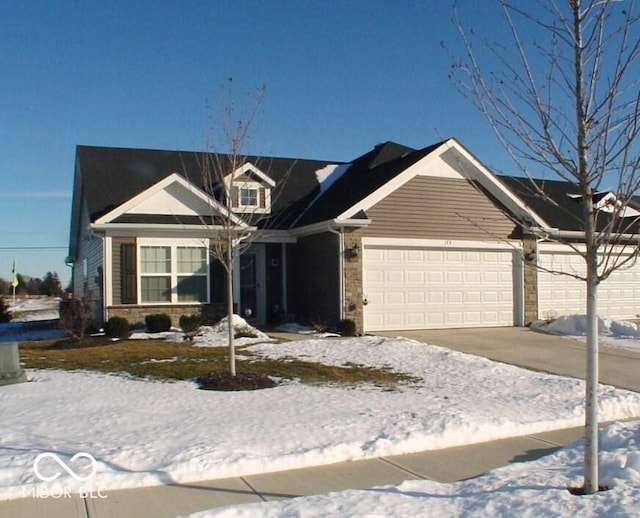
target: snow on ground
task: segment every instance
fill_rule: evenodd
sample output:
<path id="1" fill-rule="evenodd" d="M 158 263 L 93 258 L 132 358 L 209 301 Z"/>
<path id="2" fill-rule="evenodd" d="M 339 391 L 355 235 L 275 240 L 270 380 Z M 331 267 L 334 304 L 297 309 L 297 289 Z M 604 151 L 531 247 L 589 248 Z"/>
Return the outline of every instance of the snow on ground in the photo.
<path id="1" fill-rule="evenodd" d="M 287 323 L 281 325 L 276 328 L 277 331 L 287 332 L 290 333 L 294 333 L 321 338 L 332 337 L 337 337 L 341 335 L 335 333 L 318 331 L 312 327 L 305 326 L 301 324 L 297 323 Z"/>
<path id="2" fill-rule="evenodd" d="M 9 306 L 12 317 L 12 322 L 0 324 L 0 342 L 27 341 L 42 340 L 52 338 L 61 338 L 66 334 L 58 328 L 53 321 L 59 318 L 59 298 L 18 298 L 14 301 L 5 299 Z"/>
<path id="3" fill-rule="evenodd" d="M 605 346 L 617 348 L 622 348 L 635 351 L 640 351 L 640 325 L 627 321 L 621 321 L 604 318 L 598 318 L 598 325 L 599 343 Z M 567 336 L 569 338 L 577 339 L 582 341 L 586 340 L 586 315 L 567 315 L 558 317 L 550 321 L 538 321 L 532 324 L 531 328 L 536 331 L 552 334 Z"/>
<path id="4" fill-rule="evenodd" d="M 18 298 L 14 301 L 6 297 L 4 302 L 7 302 L 12 315 L 12 322 L 24 322 L 38 320 L 51 320 L 59 318 L 59 309 L 60 299 L 53 297 L 39 297 L 35 298 Z"/>
<path id="5" fill-rule="evenodd" d="M 197 390 L 191 382 L 161 383 L 93 373 L 46 370 L 29 372 L 32 382 L 0 387 L 0 499 L 20 497 L 38 485 L 33 466 L 37 454 L 53 451 L 68 462 L 75 453 L 88 452 L 98 460 L 96 477 L 84 484 L 100 490 L 228 477 L 446 447 L 582 424 L 584 387 L 582 381 L 533 372 L 401 338 L 362 337 L 346 339 L 323 339 L 251 346 L 252 351 L 273 357 L 298 357 L 333 364 L 359 363 L 386 367 L 420 377 L 419 383 L 392 391 L 365 385 L 356 387 L 312 386 L 291 382 L 272 389 L 234 393 Z M 600 416 L 605 421 L 640 416 L 640 394 L 603 386 L 600 390 Z M 66 472 L 45 486 L 52 491 L 78 486 Z"/>
<path id="6" fill-rule="evenodd" d="M 445 484 L 424 480 L 410 480 L 395 486 L 384 486 L 361 490 L 351 490 L 295 499 L 222 508 L 193 514 L 190 518 L 233 518 L 337 516 L 426 517 L 461 516 L 523 517 L 558 516 L 638 516 L 640 505 L 640 422 L 630 423 L 614 423 L 601 432 L 601 481 L 612 489 L 590 496 L 573 496 L 566 490 L 568 486 L 576 487 L 582 484 L 582 445 L 577 443 L 534 462 L 512 464 L 490 472 L 480 477 L 452 484 Z"/>

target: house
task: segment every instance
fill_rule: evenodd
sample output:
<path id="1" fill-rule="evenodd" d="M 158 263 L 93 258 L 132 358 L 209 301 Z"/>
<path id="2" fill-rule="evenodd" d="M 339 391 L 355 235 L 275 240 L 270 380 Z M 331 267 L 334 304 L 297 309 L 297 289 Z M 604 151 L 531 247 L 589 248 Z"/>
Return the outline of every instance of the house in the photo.
<path id="1" fill-rule="evenodd" d="M 74 297 L 89 295 L 94 299 L 97 324 L 116 314 L 136 323 L 148 314 L 162 312 L 173 316 L 202 312 L 212 319 L 222 314 L 225 288 L 221 267 L 206 250 L 219 238 L 220 221 L 230 221 L 252 235 L 251 246 L 236 260 L 233 288 L 238 312 L 261 324 L 283 317 L 331 325 L 342 319 L 353 319 L 359 332 L 429 328 L 525 325 L 547 309 L 546 281 L 528 263 L 536 262 L 544 239 L 529 230 L 552 227 L 507 180 L 495 176 L 454 138 L 418 150 L 387 141 L 349 163 L 283 158 L 249 157 L 228 169 L 216 185 L 202 175 L 208 159 L 214 158 L 219 165 L 227 155 L 207 155 L 203 153 L 77 146 L 68 262 L 73 266 Z M 228 191 L 231 203 L 223 203 L 223 193 Z"/>

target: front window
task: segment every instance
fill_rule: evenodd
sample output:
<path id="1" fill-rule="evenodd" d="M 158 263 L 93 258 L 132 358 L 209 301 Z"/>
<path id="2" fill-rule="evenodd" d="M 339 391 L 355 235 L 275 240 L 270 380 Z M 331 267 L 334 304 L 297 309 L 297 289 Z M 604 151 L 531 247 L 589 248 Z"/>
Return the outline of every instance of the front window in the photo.
<path id="1" fill-rule="evenodd" d="M 171 302 L 171 248 L 159 246 L 146 246 L 140 248 L 141 296 L 141 302 Z"/>
<path id="2" fill-rule="evenodd" d="M 177 297 L 179 302 L 206 302 L 207 296 L 207 251 L 202 247 L 177 247 Z"/>
<path id="3" fill-rule="evenodd" d="M 183 246 L 178 244 L 164 245 L 151 245 L 140 244 L 140 299 L 142 303 L 167 303 L 186 302 L 206 303 L 208 299 L 208 256 L 207 249 L 203 246 Z"/>

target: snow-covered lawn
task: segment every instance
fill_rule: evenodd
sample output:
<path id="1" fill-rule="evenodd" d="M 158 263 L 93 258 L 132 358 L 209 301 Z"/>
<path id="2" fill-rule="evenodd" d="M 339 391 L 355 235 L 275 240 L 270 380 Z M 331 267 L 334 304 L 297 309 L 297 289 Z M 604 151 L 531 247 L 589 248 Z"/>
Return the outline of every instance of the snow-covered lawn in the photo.
<path id="1" fill-rule="evenodd" d="M 253 351 L 272 357 L 300 357 L 330 364 L 358 364 L 383 366 L 419 377 L 421 382 L 392 391 L 366 386 L 351 387 L 311 386 L 292 382 L 273 389 L 250 392 L 223 393 L 197 390 L 190 382 L 160 383 L 85 372 L 31 371 L 32 382 L 0 387 L 0 499 L 21 497 L 38 483 L 32 466 L 38 453 L 53 452 L 68 460 L 77 452 L 88 452 L 98 460 L 97 472 L 89 485 L 106 489 L 191 481 L 242 475 L 439 448 L 577 425 L 582 422 L 583 383 L 577 380 L 537 373 L 401 338 L 364 337 L 347 339 L 321 339 L 251 346 Z M 611 420 L 640 416 L 640 394 L 602 386 L 600 410 L 602 419 Z M 78 486 L 65 472 L 54 482 L 47 483 L 47 489 Z M 47 469 L 62 471 L 55 464 Z"/>
<path id="2" fill-rule="evenodd" d="M 0 387 L 0 500 L 20 497 L 42 490 L 49 494 L 80 487 L 103 490 L 228 477 L 453 446 L 583 424 L 583 385 L 582 381 L 537 373 L 402 338 L 365 337 L 314 339 L 283 343 L 261 343 L 250 347 L 254 353 L 284 361 L 295 358 L 332 365 L 362 365 L 383 367 L 415 376 L 419 381 L 394 391 L 363 385 L 355 387 L 311 386 L 293 382 L 263 391 L 227 393 L 200 391 L 190 382 L 163 383 L 85 372 L 29 371 L 31 382 Z M 331 515 L 433 516 L 630 516 L 640 508 L 640 422 L 611 424 L 601 436 L 601 480 L 613 489 L 588 497 L 571 497 L 565 487 L 582 483 L 582 449 L 578 443 L 535 462 L 510 465 L 472 480 L 447 485 L 429 481 L 408 481 L 396 486 L 342 492 L 277 502 L 212 510 L 192 516 L 308 516 Z M 611 420 L 640 417 L 640 394 L 602 386 L 600 392 L 600 419 Z M 54 482 L 39 482 L 34 471 L 35 458 L 45 452 L 55 453 L 80 473 L 88 469 L 81 459 L 69 460 L 80 451 L 97 458 L 97 474 L 89 481 L 77 482 L 49 457 L 39 464 L 40 472 L 62 472 Z M 601 343 L 640 350 L 638 327 L 607 321 L 601 324 Z M 562 319 L 542 330 L 580 338 L 582 332 L 580 316 Z M 204 328 L 195 342 L 200 346 L 224 346 L 227 340 L 223 328 Z M 5 339 L 23 328 L 16 324 L 4 324 Z M 182 341 L 182 333 L 168 333 L 164 338 Z"/>
<path id="3" fill-rule="evenodd" d="M 627 517 L 640 515 L 640 423 L 614 423 L 601 434 L 601 477 L 612 489 L 590 496 L 573 496 L 566 490 L 567 486 L 579 486 L 582 482 L 582 448 L 578 442 L 554 454 L 533 462 L 513 464 L 490 472 L 478 478 L 451 484 L 444 484 L 423 480 L 410 480 L 397 485 L 339 492 L 276 502 L 243 505 L 212 510 L 194 514 L 190 518 L 266 518 L 334 516 L 409 517 L 530 517 Z"/>

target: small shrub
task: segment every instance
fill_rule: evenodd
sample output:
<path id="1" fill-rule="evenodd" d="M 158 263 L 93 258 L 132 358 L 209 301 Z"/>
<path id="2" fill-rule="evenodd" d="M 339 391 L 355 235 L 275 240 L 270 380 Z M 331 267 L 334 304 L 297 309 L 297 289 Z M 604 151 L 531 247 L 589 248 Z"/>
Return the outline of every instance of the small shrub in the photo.
<path id="1" fill-rule="evenodd" d="M 338 322 L 337 329 L 339 333 L 343 336 L 356 336 L 356 326 L 354 321 L 350 319 L 343 319 Z"/>
<path id="2" fill-rule="evenodd" d="M 187 334 L 191 334 L 196 332 L 199 329 L 203 322 L 202 316 L 198 314 L 194 314 L 190 315 L 181 315 L 179 321 L 179 325 L 183 332 Z"/>
<path id="3" fill-rule="evenodd" d="M 169 315 L 163 313 L 161 314 L 150 314 L 145 317 L 145 322 L 147 329 L 148 333 L 157 333 L 169 331 L 171 327 L 171 319 Z"/>
<path id="4" fill-rule="evenodd" d="M 59 308 L 59 327 L 76 340 L 81 342 L 84 338 L 93 317 L 93 308 L 92 306 L 93 294 L 91 290 L 85 289 L 80 299 L 69 298 L 61 301 Z"/>
<path id="5" fill-rule="evenodd" d="M 105 335 L 112 338 L 126 338 L 129 336 L 129 332 L 130 328 L 128 320 L 126 318 L 117 316 L 111 316 L 105 324 Z"/>

